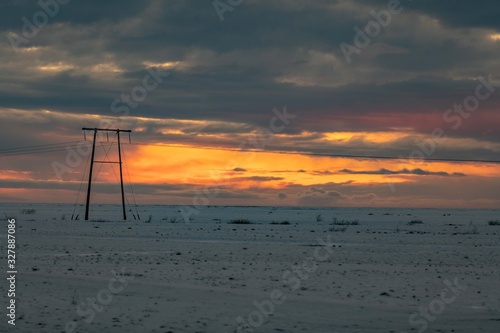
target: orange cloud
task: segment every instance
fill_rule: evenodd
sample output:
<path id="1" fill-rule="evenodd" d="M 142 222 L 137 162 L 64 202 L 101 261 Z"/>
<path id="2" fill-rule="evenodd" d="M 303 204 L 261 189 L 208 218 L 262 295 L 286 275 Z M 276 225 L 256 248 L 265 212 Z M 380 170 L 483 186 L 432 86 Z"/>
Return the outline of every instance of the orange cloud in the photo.
<path id="1" fill-rule="evenodd" d="M 134 153 L 129 153 L 128 163 L 132 178 L 134 182 L 156 184 L 160 183 L 179 184 L 223 184 L 240 189 L 259 187 L 278 189 L 290 184 L 294 184 L 306 186 L 323 183 L 339 183 L 354 182 L 360 184 L 374 184 L 418 181 L 419 174 L 347 174 L 339 171 L 345 169 L 360 171 L 386 169 L 390 170 L 415 169 L 422 169 L 431 173 L 446 172 L 450 174 L 456 173 L 474 176 L 494 177 L 499 175 L 498 169 L 493 166 L 467 163 L 425 162 L 416 164 L 405 160 L 377 160 L 321 157 L 296 154 L 291 155 L 278 153 L 263 153 L 231 151 L 188 147 L 155 146 L 139 146 Z M 234 170 L 241 167 L 239 171 Z"/>

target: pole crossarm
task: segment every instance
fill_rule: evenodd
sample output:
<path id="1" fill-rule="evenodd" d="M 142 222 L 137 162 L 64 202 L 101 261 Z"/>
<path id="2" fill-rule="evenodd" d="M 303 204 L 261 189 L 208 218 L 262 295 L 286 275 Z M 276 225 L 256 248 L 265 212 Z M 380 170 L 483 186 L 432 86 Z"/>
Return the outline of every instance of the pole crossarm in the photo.
<path id="1" fill-rule="evenodd" d="M 128 130 L 114 129 L 110 129 L 92 128 L 82 128 L 82 130 L 87 131 L 99 131 L 116 132 L 122 132 L 131 133 L 132 131 L 133 130 Z"/>

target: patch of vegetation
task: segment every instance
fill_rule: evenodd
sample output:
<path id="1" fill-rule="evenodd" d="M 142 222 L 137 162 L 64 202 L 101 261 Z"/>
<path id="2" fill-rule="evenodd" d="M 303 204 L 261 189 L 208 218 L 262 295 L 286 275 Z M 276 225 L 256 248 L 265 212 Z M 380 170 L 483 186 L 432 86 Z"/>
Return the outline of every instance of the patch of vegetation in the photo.
<path id="1" fill-rule="evenodd" d="M 414 225 L 423 224 L 423 221 L 419 220 L 413 220 L 409 222 L 408 221 L 407 225 Z"/>
<path id="2" fill-rule="evenodd" d="M 477 226 L 473 226 L 469 231 L 469 234 L 473 234 L 474 235 L 479 234 L 479 230 L 478 230 Z"/>
<path id="3" fill-rule="evenodd" d="M 323 221 L 323 218 L 321 214 L 318 214 L 316 217 L 316 221 L 319 222 Z"/>
<path id="4" fill-rule="evenodd" d="M 493 226 L 500 226 L 500 220 L 492 220 L 488 222 L 488 225 Z"/>
<path id="5" fill-rule="evenodd" d="M 250 220 L 246 219 L 237 219 L 235 220 L 231 220 L 231 221 L 227 223 L 229 224 L 233 224 L 246 225 L 253 224 Z"/>
<path id="6" fill-rule="evenodd" d="M 272 222 L 269 224 L 274 225 L 290 225 L 290 222 L 288 221 L 283 221 L 281 222 Z"/>
<path id="7" fill-rule="evenodd" d="M 457 234 L 464 235 L 478 235 L 479 233 L 479 231 L 477 227 L 478 226 L 474 226 L 469 229 L 469 230 L 462 232 L 457 233 Z"/>
<path id="8" fill-rule="evenodd" d="M 351 220 L 353 221 L 345 220 L 340 220 L 335 217 L 333 219 L 332 225 L 350 226 L 351 225 L 359 225 L 359 221 L 357 220 Z"/>
<path id="9" fill-rule="evenodd" d="M 347 229 L 347 227 L 333 227 L 328 230 L 331 232 L 345 232 Z"/>
<path id="10" fill-rule="evenodd" d="M 112 222 L 111 220 L 99 219 L 93 219 L 89 222 L 98 222 L 102 223 L 107 222 Z"/>
<path id="11" fill-rule="evenodd" d="M 76 305 L 78 302 L 78 297 L 76 291 L 77 290 L 73 290 L 73 295 L 71 297 L 70 301 L 71 305 Z"/>
<path id="12" fill-rule="evenodd" d="M 162 218 L 162 221 L 166 221 L 172 223 L 176 223 L 181 222 L 175 217 L 168 218 L 170 217 L 166 216 Z"/>
<path id="13" fill-rule="evenodd" d="M 23 209 L 19 211 L 21 212 L 19 213 L 26 215 L 32 215 L 36 213 L 36 209 Z"/>

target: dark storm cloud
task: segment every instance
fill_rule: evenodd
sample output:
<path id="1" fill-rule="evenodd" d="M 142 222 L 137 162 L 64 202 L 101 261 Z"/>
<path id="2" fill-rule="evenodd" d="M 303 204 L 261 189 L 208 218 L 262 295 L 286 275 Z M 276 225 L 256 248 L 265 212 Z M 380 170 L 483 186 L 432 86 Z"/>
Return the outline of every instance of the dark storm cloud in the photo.
<path id="1" fill-rule="evenodd" d="M 134 17 L 148 5 L 149 1 L 140 1 L 126 2 L 118 0 L 109 0 L 105 1 L 95 0 L 87 0 L 83 1 L 75 0 L 71 0 L 66 4 L 59 5 L 59 9 L 57 13 L 51 20 L 52 23 L 58 23 L 69 22 L 73 24 L 77 24 L 86 25 L 103 20 L 108 21 L 118 21 L 127 18 Z M 21 28 L 24 23 L 20 18 L 25 17 L 33 22 L 33 15 L 38 12 L 43 10 L 38 1 L 26 0 L 4 0 L 0 5 L 0 10 L 3 14 L 0 23 L 0 29 L 5 30 L 16 30 Z M 53 4 L 54 0 L 41 0 L 42 3 L 47 4 L 46 8 L 55 8 Z"/>
<path id="2" fill-rule="evenodd" d="M 332 153 L 332 146 L 318 142 L 323 132 L 348 131 L 390 131 L 405 127 L 428 136 L 435 127 L 445 127 L 448 136 L 477 139 L 500 143 L 498 108 L 500 104 L 500 92 L 483 102 L 480 109 L 456 131 L 451 131 L 441 117 L 445 111 L 474 92 L 478 76 L 492 74 L 497 83 L 500 43 L 487 39 L 499 25 L 491 19 L 497 16 L 500 6 L 497 1 L 484 0 L 480 2 L 419 0 L 404 4 L 404 12 L 392 18 L 391 24 L 348 66 L 339 47 L 340 42 L 353 43 L 355 25 L 362 27 L 371 19 L 370 11 L 384 9 L 388 1 L 245 1 L 220 22 L 211 1 L 73 1 L 61 6 L 59 12 L 17 55 L 10 47 L 8 32 L 20 33 L 23 16 L 29 18 L 41 8 L 33 1 L 3 1 L 0 8 L 0 69 L 2 73 L 0 96 L 0 107 L 33 110 L 46 109 L 71 114 L 97 114 L 112 117 L 111 103 L 141 83 L 149 67 L 169 62 L 179 64 L 162 69 L 172 74 L 130 112 L 131 116 L 154 118 L 143 133 L 143 140 L 235 146 L 239 143 L 238 133 L 250 133 L 255 126 L 268 128 L 273 108 L 287 105 L 291 112 L 300 116 L 282 131 L 295 136 L 286 140 L 277 139 L 265 149 Z M 13 140 L 22 145 L 54 128 L 62 129 L 64 134 L 77 133 L 82 123 L 96 121 L 69 118 L 56 120 L 52 119 L 38 126 L 13 124 L 8 134 L 0 134 L 4 145 Z M 464 157 L 492 159 L 499 154 L 494 148 L 449 149 L 440 147 L 436 157 Z M 164 126 L 180 130 L 181 134 L 161 134 L 156 119 L 220 120 L 237 124 L 217 123 L 180 126 L 169 123 Z M 380 155 L 406 155 L 415 147 L 411 141 L 401 139 L 393 145 L 376 147 Z M 360 140 L 334 149 L 339 154 L 369 154 L 374 148 Z M 197 133 L 234 134 L 233 140 L 201 137 Z M 102 64 L 114 64 L 116 71 L 93 67 Z M 124 122 L 129 125 L 144 126 L 138 122 Z M 28 51 L 31 46 L 41 48 Z M 50 66 L 61 67 L 50 71 Z"/>
<path id="3" fill-rule="evenodd" d="M 498 17 L 500 14 L 500 5 L 498 1 L 494 0 L 469 1 L 465 0 L 419 0 L 410 2 L 402 1 L 401 2 L 407 11 L 411 11 L 423 13 L 429 15 L 442 21 L 448 25 L 456 27 L 470 27 L 493 28 L 500 29 L 500 24 Z M 388 1 L 386 0 L 361 0 L 357 2 L 377 8 L 384 8 Z"/>
<path id="4" fill-rule="evenodd" d="M 494 0 L 468 1 L 466 0 L 441 0 L 439 1 L 425 0 L 414 2 L 415 9 L 433 16 L 441 20 L 445 23 L 457 27 L 476 27 L 500 29 L 500 22 L 498 18 L 500 14 L 500 5 L 498 1 Z"/>

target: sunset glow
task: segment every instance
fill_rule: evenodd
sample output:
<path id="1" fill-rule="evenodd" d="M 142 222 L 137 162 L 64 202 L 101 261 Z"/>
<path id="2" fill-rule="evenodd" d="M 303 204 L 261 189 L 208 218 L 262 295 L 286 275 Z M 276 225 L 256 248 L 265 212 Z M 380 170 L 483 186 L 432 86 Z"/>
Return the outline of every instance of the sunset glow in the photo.
<path id="1" fill-rule="evenodd" d="M 242 4 L 222 21 L 211 5 L 191 7 L 190 1 L 174 4 L 167 1 L 120 3 L 123 12 L 97 13 L 94 21 L 86 14 L 93 9 L 71 3 L 33 36 L 25 37 L 21 26 L 5 28 L 4 46 L 0 48 L 2 79 L 0 114 L 2 145 L 0 152 L 0 202 L 74 202 L 87 189 L 92 131 L 80 131 L 84 128 L 132 130 L 121 135 L 127 198 L 136 193 L 139 203 L 192 204 L 198 194 L 212 188 L 218 194 L 205 200 L 211 205 L 342 206 L 490 208 L 500 207 L 500 133 L 500 84 L 496 72 L 500 37 L 497 22 L 486 19 L 460 25 L 451 11 L 432 10 L 415 2 L 391 19 L 391 23 L 360 46 L 361 38 L 353 27 L 365 28 L 377 6 L 362 1 L 310 2 L 300 0 L 280 3 L 258 1 L 247 5 L 257 11 L 244 10 Z M 99 162 L 94 169 L 93 201 L 119 203 L 119 165 Z M 97 133 L 95 161 L 118 161 L 116 132 Z M 19 2 L 15 6 L 41 9 Z"/>

